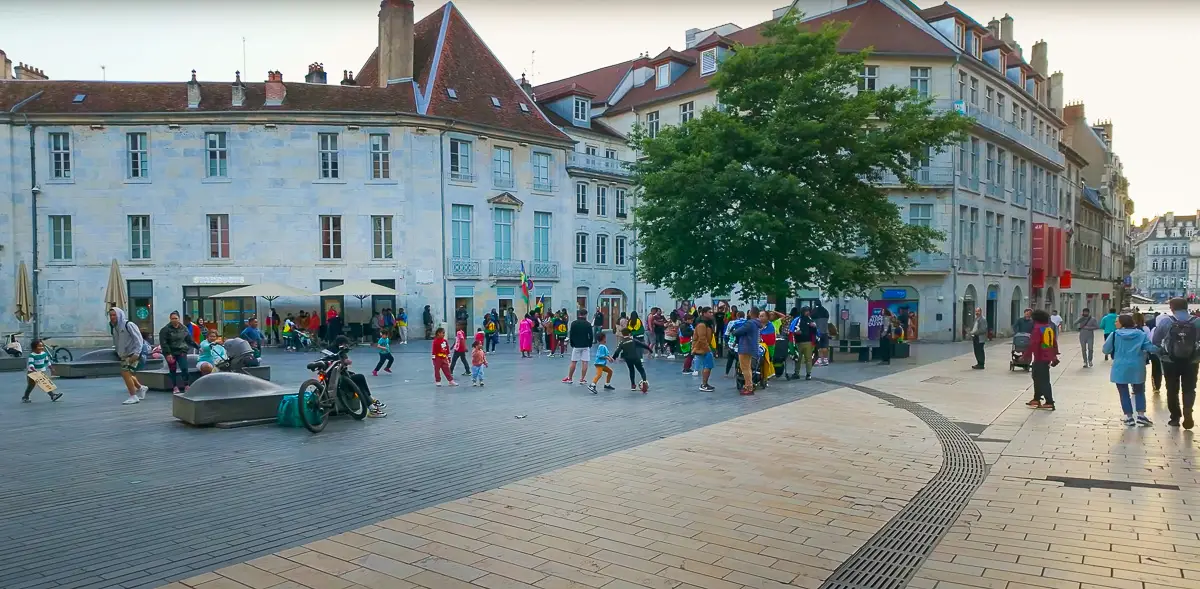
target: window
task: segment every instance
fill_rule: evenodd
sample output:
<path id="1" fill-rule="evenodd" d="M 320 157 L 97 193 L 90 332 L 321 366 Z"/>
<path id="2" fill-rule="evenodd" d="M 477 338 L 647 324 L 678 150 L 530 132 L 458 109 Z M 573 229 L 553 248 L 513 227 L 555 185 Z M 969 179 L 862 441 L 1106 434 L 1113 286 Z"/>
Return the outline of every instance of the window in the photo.
<path id="1" fill-rule="evenodd" d="M 617 151 L 614 149 L 606 148 L 605 153 L 605 158 L 614 160 L 617 159 Z"/>
<path id="2" fill-rule="evenodd" d="M 468 205 L 457 205 L 452 205 L 452 258 L 471 258 L 472 207 Z"/>
<path id="3" fill-rule="evenodd" d="M 976 245 L 979 235 L 979 209 L 974 207 L 970 208 L 970 223 L 969 227 L 970 231 L 969 235 L 968 252 L 969 256 L 975 256 L 976 252 Z"/>
<path id="4" fill-rule="evenodd" d="M 858 89 L 860 92 L 871 91 L 875 91 L 877 87 L 878 75 L 878 66 L 870 65 L 864 65 L 860 73 L 858 83 Z"/>
<path id="5" fill-rule="evenodd" d="M 494 258 L 500 260 L 512 260 L 512 246 L 514 213 L 514 209 L 504 208 L 495 208 L 493 212 Z"/>
<path id="6" fill-rule="evenodd" d="M 597 185 L 596 190 L 596 195 L 597 215 L 601 217 L 607 217 L 607 186 L 601 185 Z"/>
<path id="7" fill-rule="evenodd" d="M 978 79 L 973 76 L 970 80 L 970 101 L 972 105 L 978 105 Z"/>
<path id="8" fill-rule="evenodd" d="M 534 261 L 550 261 L 550 254 L 551 226 L 552 217 L 551 213 L 545 212 L 534 212 L 533 251 Z"/>
<path id="9" fill-rule="evenodd" d="M 540 190 L 548 190 L 552 188 L 550 177 L 550 154 L 538 152 L 533 153 L 533 188 Z"/>
<path id="10" fill-rule="evenodd" d="M 911 204 L 909 207 L 909 224 L 917 226 L 928 227 L 932 227 L 932 218 L 933 204 Z"/>
<path id="11" fill-rule="evenodd" d="M 598 234 L 596 237 L 596 252 L 595 256 L 597 264 L 607 264 L 607 245 L 608 235 Z"/>
<path id="12" fill-rule="evenodd" d="M 321 258 L 327 260 L 334 260 L 342 258 L 342 220 L 341 216 L 323 215 L 319 217 L 321 234 Z"/>
<path id="13" fill-rule="evenodd" d="M 1011 219 L 1010 243 L 1009 260 L 1016 262 L 1020 261 L 1020 256 L 1018 234 L 1019 221 L 1016 218 Z"/>
<path id="14" fill-rule="evenodd" d="M 494 96 L 491 96 L 490 99 L 491 103 L 495 108 L 499 108 L 501 107 L 501 103 L 498 97 Z"/>
<path id="15" fill-rule="evenodd" d="M 590 120 L 590 105 L 588 99 L 580 97 L 575 97 L 573 104 L 573 116 L 576 121 L 585 122 Z"/>
<path id="16" fill-rule="evenodd" d="M 1027 109 L 1021 108 L 1020 113 L 1020 122 L 1019 127 L 1022 131 L 1026 131 L 1027 127 L 1026 126 L 1028 113 Z"/>
<path id="17" fill-rule="evenodd" d="M 151 258 L 151 248 L 150 217 L 145 215 L 132 215 L 128 217 L 130 237 L 130 258 L 133 260 L 147 260 Z"/>
<path id="18" fill-rule="evenodd" d="M 987 211 L 985 217 L 985 231 L 984 235 L 985 247 L 985 260 L 992 260 L 995 252 L 993 250 L 993 241 L 992 237 L 994 233 L 995 217 L 994 213 L 990 211 Z"/>
<path id="19" fill-rule="evenodd" d="M 575 246 L 576 252 L 575 260 L 577 264 L 587 264 L 587 258 L 588 234 L 584 233 L 577 233 Z"/>
<path id="20" fill-rule="evenodd" d="M 1005 113 L 1005 108 L 1006 98 L 1003 93 L 997 93 L 996 113 L 1002 120 Z"/>
<path id="21" fill-rule="evenodd" d="M 960 22 L 956 21 L 954 26 L 955 38 L 955 44 L 960 48 L 965 49 L 966 47 L 965 26 Z"/>
<path id="22" fill-rule="evenodd" d="M 1172 270 L 1173 271 L 1177 269 L 1177 261 L 1178 260 L 1172 259 L 1170 263 L 1170 270 Z"/>
<path id="23" fill-rule="evenodd" d="M 385 216 L 372 216 L 372 257 L 376 260 L 390 260 L 394 258 L 393 239 L 393 216 L 389 215 Z"/>
<path id="24" fill-rule="evenodd" d="M 618 266 L 624 266 L 626 263 L 626 238 L 622 236 L 617 236 L 614 241 L 614 264 Z"/>
<path id="25" fill-rule="evenodd" d="M 1018 235 L 1018 251 L 1019 261 L 1024 262 L 1025 260 L 1025 238 L 1027 225 L 1025 221 L 1020 221 Z"/>
<path id="26" fill-rule="evenodd" d="M 979 178 L 980 143 L 979 139 L 973 137 L 970 139 L 971 149 L 971 177 L 975 179 Z"/>
<path id="27" fill-rule="evenodd" d="M 959 71 L 958 90 L 958 99 L 965 101 L 967 97 L 967 75 L 965 72 Z"/>
<path id="28" fill-rule="evenodd" d="M 577 183 L 576 187 L 577 203 L 577 213 L 582 214 L 587 214 L 589 210 L 588 207 L 588 194 L 589 186 L 585 183 Z"/>
<path id="29" fill-rule="evenodd" d="M 1015 127 L 1018 123 L 1019 114 L 1020 110 L 1019 105 L 1014 101 L 1011 108 L 1011 119 L 1010 123 Z"/>
<path id="30" fill-rule="evenodd" d="M 319 153 L 319 177 L 322 179 L 338 179 L 340 176 L 338 150 L 338 133 L 318 133 Z"/>
<path id="31" fill-rule="evenodd" d="M 966 177 L 967 147 L 969 145 L 968 140 L 964 139 L 960 144 L 959 149 L 959 155 L 957 163 L 958 165 L 958 171 L 962 177 Z"/>
<path id="32" fill-rule="evenodd" d="M 627 216 L 626 201 L 626 190 L 618 187 L 615 191 L 615 196 L 616 218 L 624 218 Z"/>
<path id="33" fill-rule="evenodd" d="M 996 167 L 995 184 L 1002 190 L 1005 186 L 1006 162 L 1007 154 L 1005 150 L 997 147 Z"/>
<path id="34" fill-rule="evenodd" d="M 1017 155 L 1013 154 L 1011 159 L 1012 169 L 1012 186 L 1017 196 L 1016 201 L 1019 203 L 1024 192 L 1023 188 L 1020 184 L 1020 179 L 1018 171 L 1019 161 Z"/>
<path id="35" fill-rule="evenodd" d="M 51 174 L 52 178 L 57 179 L 72 179 L 71 141 L 69 133 L 50 133 L 49 137 L 51 153 L 51 163 L 52 167 Z"/>
<path id="36" fill-rule="evenodd" d="M 656 137 L 659 131 L 659 111 L 654 111 L 647 114 L 646 122 L 647 120 L 647 133 L 648 137 L 652 138 Z"/>
<path id="37" fill-rule="evenodd" d="M 67 215 L 53 215 L 49 217 L 50 225 L 51 261 L 73 261 L 72 217 Z"/>
<path id="38" fill-rule="evenodd" d="M 229 216 L 226 214 L 216 214 L 207 216 L 208 225 L 209 259 L 230 259 L 230 235 Z"/>
<path id="39" fill-rule="evenodd" d="M 670 64 L 663 64 L 656 67 L 656 89 L 660 89 L 669 85 L 670 68 Z"/>
<path id="40" fill-rule="evenodd" d="M 982 60 L 982 39 L 981 35 L 977 33 L 973 33 L 972 38 L 973 41 L 972 46 L 972 52 L 975 58 Z"/>
<path id="41" fill-rule="evenodd" d="M 514 180 L 512 166 L 512 157 L 513 153 L 512 149 L 503 147 L 495 147 L 493 150 L 493 179 L 495 187 L 506 188 L 512 188 L 514 185 Z"/>
<path id="42" fill-rule="evenodd" d="M 371 134 L 369 138 L 371 165 L 371 175 L 372 179 L 390 179 L 390 138 L 388 134 Z"/>
<path id="43" fill-rule="evenodd" d="M 680 120 L 681 124 L 689 121 L 694 118 L 694 103 L 690 101 L 680 105 Z"/>
<path id="44" fill-rule="evenodd" d="M 206 173 L 208 178 L 228 178 L 228 173 L 227 165 L 228 163 L 228 152 L 225 132 L 210 132 L 206 134 L 206 158 L 207 168 Z"/>
<path id="45" fill-rule="evenodd" d="M 469 182 L 475 180 L 472 174 L 471 161 L 472 142 L 468 141 L 455 139 L 450 140 L 450 174 L 452 180 L 466 181 Z"/>
<path id="46" fill-rule="evenodd" d="M 1002 248 L 1004 225 L 1004 215 L 998 214 L 996 216 L 996 222 L 994 236 L 994 245 L 992 250 L 995 254 L 995 255 L 998 260 L 1002 255 Z"/>
<path id="47" fill-rule="evenodd" d="M 710 74 L 716 71 L 718 63 L 717 58 L 716 48 L 711 48 L 702 52 L 700 58 L 700 75 L 705 75 Z"/>
<path id="48" fill-rule="evenodd" d="M 1024 160 L 1020 160 L 1020 172 L 1017 186 L 1019 191 L 1023 194 L 1027 192 L 1027 162 Z"/>
<path id="49" fill-rule="evenodd" d="M 910 70 L 910 88 L 916 91 L 919 96 L 925 98 L 930 96 L 930 88 L 931 68 L 925 67 L 912 67 Z"/>
<path id="50" fill-rule="evenodd" d="M 146 133 L 127 133 L 127 177 L 131 179 L 144 179 L 149 177 L 148 142 Z"/>
<path id="51" fill-rule="evenodd" d="M 596 156 L 598 149 L 595 145 L 585 145 L 585 154 L 589 156 Z"/>
<path id="52" fill-rule="evenodd" d="M 995 167 L 995 161 L 996 149 L 994 145 L 989 142 L 986 146 L 985 182 L 991 183 L 994 177 L 993 174 Z"/>

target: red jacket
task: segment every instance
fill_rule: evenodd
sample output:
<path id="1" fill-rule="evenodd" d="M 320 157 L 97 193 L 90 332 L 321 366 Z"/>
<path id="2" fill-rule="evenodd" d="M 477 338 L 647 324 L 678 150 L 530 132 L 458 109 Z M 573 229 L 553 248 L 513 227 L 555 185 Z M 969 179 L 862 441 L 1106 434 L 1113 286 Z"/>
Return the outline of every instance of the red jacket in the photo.
<path id="1" fill-rule="evenodd" d="M 1053 362 L 1058 359 L 1059 351 L 1057 344 L 1057 333 L 1049 323 L 1035 323 L 1031 336 L 1031 340 L 1023 357 L 1027 360 L 1031 358 L 1035 362 Z"/>

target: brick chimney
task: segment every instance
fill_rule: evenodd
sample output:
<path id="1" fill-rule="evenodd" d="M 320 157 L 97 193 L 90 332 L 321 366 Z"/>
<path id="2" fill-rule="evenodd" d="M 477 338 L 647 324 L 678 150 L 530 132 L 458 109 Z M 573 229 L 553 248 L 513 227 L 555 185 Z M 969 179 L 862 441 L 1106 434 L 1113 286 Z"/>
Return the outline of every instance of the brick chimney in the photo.
<path id="1" fill-rule="evenodd" d="M 378 47 L 378 85 L 385 88 L 389 82 L 407 81 L 413 77 L 414 29 L 414 6 L 412 0 L 382 0 L 379 14 Z"/>
<path id="2" fill-rule="evenodd" d="M 1045 77 L 1049 76 L 1048 61 L 1048 45 L 1044 40 L 1040 40 L 1033 45 L 1030 62 L 1030 66 L 1038 73 Z"/>
<path id="3" fill-rule="evenodd" d="M 1061 117 L 1063 116 L 1064 96 L 1063 86 L 1064 80 L 1064 74 L 1060 70 L 1050 76 L 1049 83 L 1049 108 Z"/>
<path id="4" fill-rule="evenodd" d="M 1000 21 L 994 18 L 990 20 L 987 26 L 988 30 L 992 37 L 999 39 L 1001 38 Z"/>
<path id="5" fill-rule="evenodd" d="M 265 106 L 280 106 L 284 100 L 286 95 L 286 88 L 283 83 L 281 71 L 269 71 L 265 86 Z"/>
<path id="6" fill-rule="evenodd" d="M 48 78 L 42 70 L 33 67 L 27 64 L 19 63 L 17 67 L 14 69 L 15 79 L 22 80 L 48 80 Z"/>
<path id="7" fill-rule="evenodd" d="M 327 76 L 322 64 L 318 63 L 314 63 L 308 66 L 308 73 L 305 78 L 305 83 L 318 84 L 327 84 Z"/>
<path id="8" fill-rule="evenodd" d="M 1014 21 L 1013 17 L 1006 13 L 1000 21 L 1000 36 L 1001 40 L 1008 44 L 1012 45 L 1014 41 L 1014 33 L 1013 29 Z"/>
<path id="9" fill-rule="evenodd" d="M 198 108 L 201 101 L 201 87 L 197 80 L 196 71 L 192 69 L 191 74 L 191 78 L 187 85 L 187 91 L 188 109 L 194 109 Z"/>
<path id="10" fill-rule="evenodd" d="M 346 86 L 353 86 L 358 84 L 354 77 L 352 71 L 343 70 L 343 78 L 340 84 Z"/>
<path id="11" fill-rule="evenodd" d="M 8 59 L 6 53 L 0 49 L 0 68 L 3 68 L 0 72 L 0 79 L 6 80 L 13 79 L 12 66 L 12 62 Z"/>
<path id="12" fill-rule="evenodd" d="M 231 106 L 236 107 L 243 107 L 245 103 L 245 95 L 246 87 L 240 78 L 240 71 L 235 71 L 235 80 L 231 88 Z"/>
<path id="13" fill-rule="evenodd" d="M 1076 102 L 1065 106 L 1062 117 L 1065 122 L 1070 125 L 1076 122 L 1085 120 L 1085 110 L 1083 102 Z"/>
<path id="14" fill-rule="evenodd" d="M 1113 126 L 1111 119 L 1100 121 L 1097 126 L 1102 129 L 1109 146 L 1111 147 L 1114 143 Z"/>

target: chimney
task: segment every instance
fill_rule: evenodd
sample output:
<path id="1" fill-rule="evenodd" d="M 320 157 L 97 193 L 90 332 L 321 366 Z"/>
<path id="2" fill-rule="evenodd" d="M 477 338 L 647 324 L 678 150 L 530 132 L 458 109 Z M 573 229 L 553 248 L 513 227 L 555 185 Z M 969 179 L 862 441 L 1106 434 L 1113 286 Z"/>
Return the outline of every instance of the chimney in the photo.
<path id="1" fill-rule="evenodd" d="M 521 77 L 517 82 L 520 87 L 524 92 L 528 96 L 532 99 L 533 93 L 533 89 L 531 83 L 527 79 L 524 72 Z"/>
<path id="2" fill-rule="evenodd" d="M 1013 24 L 1014 20 L 1007 12 L 1000 22 L 1000 36 L 1001 40 L 1008 44 L 1013 45 L 1014 39 Z"/>
<path id="3" fill-rule="evenodd" d="M 265 84 L 265 106 L 280 106 L 284 100 L 286 95 L 286 88 L 283 83 L 281 71 L 269 71 L 267 80 Z"/>
<path id="4" fill-rule="evenodd" d="M 378 85 L 385 88 L 389 82 L 395 82 L 411 80 L 413 76 L 414 30 L 414 6 L 412 0 L 382 0 L 379 14 L 378 51 Z"/>
<path id="5" fill-rule="evenodd" d="M 47 80 L 48 78 L 42 70 L 33 67 L 27 64 L 19 63 L 18 66 L 14 69 L 15 79 L 22 80 Z"/>
<path id="6" fill-rule="evenodd" d="M 322 63 L 312 63 L 308 69 L 308 73 L 305 78 L 305 83 L 318 84 L 327 84 L 327 77 Z"/>
<path id="7" fill-rule="evenodd" d="M 1045 77 L 1049 76 L 1048 63 L 1048 44 L 1043 40 L 1039 40 L 1032 48 L 1032 52 L 1030 62 L 1030 66 L 1038 73 Z"/>
<path id="8" fill-rule="evenodd" d="M 6 80 L 13 79 L 12 68 L 12 62 L 7 57 L 4 51 L 0 50 L 0 68 L 3 68 L 0 72 L 0 79 Z"/>
<path id="9" fill-rule="evenodd" d="M 1000 21 L 994 18 L 987 25 L 988 30 L 992 37 L 999 39 L 1001 38 L 1000 27 Z"/>
<path id="10" fill-rule="evenodd" d="M 1060 71 L 1056 71 L 1050 78 L 1049 82 L 1050 86 L 1049 93 L 1049 107 L 1057 114 L 1061 117 L 1063 116 L 1064 96 L 1063 87 L 1064 74 Z"/>
<path id="11" fill-rule="evenodd" d="M 343 70 L 343 78 L 340 84 L 346 86 L 350 86 L 357 85 L 357 82 L 354 77 L 352 71 Z"/>
<path id="12" fill-rule="evenodd" d="M 232 99 L 231 104 L 234 107 L 243 107 L 245 103 L 245 91 L 246 87 L 240 78 L 240 71 L 235 71 L 235 81 L 232 85 L 231 90 L 231 95 Z"/>
<path id="13" fill-rule="evenodd" d="M 1070 125 L 1078 121 L 1085 121 L 1085 110 L 1084 105 L 1081 101 L 1076 103 L 1068 104 L 1063 110 L 1063 120 Z"/>
<path id="14" fill-rule="evenodd" d="M 201 101 L 201 87 L 196 78 L 196 70 L 191 70 L 191 78 L 187 85 L 187 91 L 188 109 L 194 109 L 198 108 Z"/>
<path id="15" fill-rule="evenodd" d="M 1113 129 L 1113 125 L 1111 119 L 1110 119 L 1099 122 L 1098 126 L 1102 128 L 1110 149 L 1114 142 Z"/>

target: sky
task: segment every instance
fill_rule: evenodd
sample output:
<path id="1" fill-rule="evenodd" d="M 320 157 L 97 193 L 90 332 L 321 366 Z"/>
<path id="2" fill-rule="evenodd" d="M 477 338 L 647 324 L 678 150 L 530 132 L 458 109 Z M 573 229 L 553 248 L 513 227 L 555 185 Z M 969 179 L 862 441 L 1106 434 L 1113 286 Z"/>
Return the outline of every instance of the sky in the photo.
<path id="1" fill-rule="evenodd" d="M 232 81 L 236 69 L 249 81 L 263 81 L 268 70 L 281 70 L 285 82 L 302 80 L 310 63 L 323 62 L 331 84 L 340 80 L 342 70 L 357 71 L 376 45 L 378 0 L 0 0 L 0 18 L 6 31 L 0 46 L 14 63 L 25 62 L 44 71 L 52 79 L 96 79 L 146 81 L 186 81 L 194 68 L 202 81 Z M 1181 172 L 1194 165 L 1191 139 L 1200 136 L 1200 121 L 1188 107 L 1200 92 L 1200 79 L 1186 66 L 1200 22 L 1200 2 L 1185 0 L 959 0 L 953 4 L 982 23 L 1011 13 L 1016 40 L 1027 50 L 1038 40 L 1047 40 L 1051 71 L 1064 71 L 1066 101 L 1084 101 L 1089 122 L 1112 119 L 1115 148 L 1124 165 L 1137 220 L 1171 210 L 1178 214 L 1194 214 L 1200 205 Z M 455 3 L 515 78 L 524 73 L 537 85 L 670 47 L 683 49 L 685 30 L 732 22 L 744 28 L 767 19 L 789 0 L 605 0 L 460 0 Z M 415 0 L 417 20 L 441 7 L 441 0 Z M 936 5 L 935 0 L 916 0 L 920 7 Z"/>

